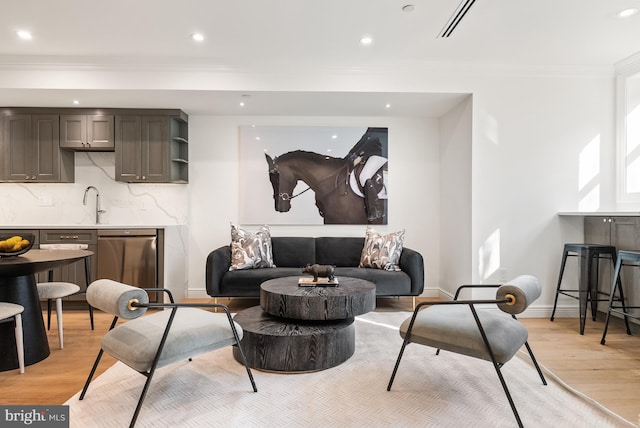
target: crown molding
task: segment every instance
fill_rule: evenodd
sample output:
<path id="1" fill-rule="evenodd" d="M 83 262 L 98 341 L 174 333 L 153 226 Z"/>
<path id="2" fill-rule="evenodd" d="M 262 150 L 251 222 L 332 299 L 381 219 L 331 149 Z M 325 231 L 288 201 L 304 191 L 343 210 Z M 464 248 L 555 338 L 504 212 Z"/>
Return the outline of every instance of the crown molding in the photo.
<path id="1" fill-rule="evenodd" d="M 388 75 L 429 74 L 452 76 L 511 76 L 544 77 L 610 77 L 615 74 L 614 66 L 588 65 L 569 65 L 507 64 L 472 62 L 426 61 L 373 61 L 357 64 L 316 62 L 308 61 L 283 61 L 259 62 L 245 61 L 223 62 L 209 58 L 143 57 L 98 57 L 84 56 L 80 57 L 58 56 L 0 56 L 0 71 L 16 70 L 33 71 L 70 71 L 157 72 L 194 72 L 219 73 L 259 74 L 318 73 Z"/>
<path id="2" fill-rule="evenodd" d="M 615 64 L 615 68 L 616 74 L 621 75 L 628 75 L 636 73 L 640 71 L 640 52 L 639 52 Z"/>

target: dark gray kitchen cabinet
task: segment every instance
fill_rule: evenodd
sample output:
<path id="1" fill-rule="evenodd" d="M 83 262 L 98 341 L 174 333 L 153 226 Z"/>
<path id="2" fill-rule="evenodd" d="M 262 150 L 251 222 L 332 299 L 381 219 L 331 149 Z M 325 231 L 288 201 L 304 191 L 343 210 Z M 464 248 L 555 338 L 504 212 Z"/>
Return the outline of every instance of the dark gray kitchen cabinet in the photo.
<path id="1" fill-rule="evenodd" d="M 586 243 L 609 245 L 615 246 L 617 250 L 640 251 L 640 217 L 632 216 L 586 216 L 584 220 L 584 234 Z M 613 269 L 610 262 L 601 260 L 600 265 L 598 282 L 600 291 L 609 292 L 612 284 Z M 636 284 L 640 282 L 637 269 L 631 269 L 623 268 L 623 284 Z M 629 301 L 625 302 L 631 306 L 640 306 L 640 293 L 629 287 L 625 287 L 625 298 Z M 607 305 L 601 302 L 598 309 L 606 312 Z"/>
<path id="2" fill-rule="evenodd" d="M 117 181 L 140 183 L 159 183 L 163 182 L 178 183 L 188 183 L 188 125 L 184 114 L 177 115 L 118 115 L 115 119 L 115 169 Z"/>
<path id="3" fill-rule="evenodd" d="M 615 246 L 617 250 L 625 250 L 638 251 L 640 243 L 640 217 L 628 216 L 587 216 L 584 220 L 584 224 L 585 242 L 589 243 L 609 245 Z"/>
<path id="4" fill-rule="evenodd" d="M 114 151 L 114 115 L 95 115 L 75 114 L 73 115 L 60 115 L 60 148 L 79 151 Z"/>
<path id="5" fill-rule="evenodd" d="M 0 145 L 3 158 L 0 168 L 0 176 L 3 182 L 74 182 L 74 160 L 73 153 L 61 151 L 59 144 L 59 116 L 50 114 L 25 114 L 8 112 L 3 115 Z"/>

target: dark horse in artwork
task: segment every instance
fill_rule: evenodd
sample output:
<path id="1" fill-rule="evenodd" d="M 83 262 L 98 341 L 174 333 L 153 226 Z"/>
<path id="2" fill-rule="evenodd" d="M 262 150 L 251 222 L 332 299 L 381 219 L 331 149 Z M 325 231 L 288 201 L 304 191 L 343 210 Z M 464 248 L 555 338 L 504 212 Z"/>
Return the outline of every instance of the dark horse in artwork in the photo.
<path id="1" fill-rule="evenodd" d="M 371 137 L 376 135 L 377 128 L 370 128 L 344 159 L 301 150 L 288 152 L 274 158 L 265 153 L 269 169 L 269 176 L 274 192 L 275 210 L 279 212 L 288 212 L 291 208 L 291 200 L 308 190 L 314 191 L 316 205 L 326 224 L 386 224 L 387 205 L 385 172 L 386 168 L 386 149 L 381 146 L 379 139 Z M 292 193 L 298 182 L 303 181 L 309 188 L 297 194 Z"/>

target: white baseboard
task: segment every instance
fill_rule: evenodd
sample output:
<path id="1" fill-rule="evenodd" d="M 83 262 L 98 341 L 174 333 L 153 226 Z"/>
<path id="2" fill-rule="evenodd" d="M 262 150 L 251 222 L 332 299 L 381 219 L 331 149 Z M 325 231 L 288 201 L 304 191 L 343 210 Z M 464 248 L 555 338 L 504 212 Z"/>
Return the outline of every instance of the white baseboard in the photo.
<path id="1" fill-rule="evenodd" d="M 200 288 L 198 289 L 187 289 L 186 296 L 188 298 L 197 299 L 195 298 L 202 299 L 209 299 L 212 297 L 207 294 L 206 288 Z"/>

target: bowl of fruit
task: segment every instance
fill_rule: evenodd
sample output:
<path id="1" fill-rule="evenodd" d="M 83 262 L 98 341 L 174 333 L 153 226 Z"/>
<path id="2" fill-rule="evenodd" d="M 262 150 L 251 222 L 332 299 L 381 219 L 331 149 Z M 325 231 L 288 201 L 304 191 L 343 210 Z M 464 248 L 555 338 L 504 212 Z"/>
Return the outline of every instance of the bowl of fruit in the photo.
<path id="1" fill-rule="evenodd" d="M 29 233 L 18 235 L 0 235 L 0 257 L 4 257 L 17 256 L 25 253 L 33 247 L 34 243 L 34 235 Z"/>

